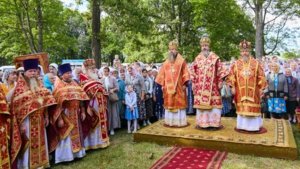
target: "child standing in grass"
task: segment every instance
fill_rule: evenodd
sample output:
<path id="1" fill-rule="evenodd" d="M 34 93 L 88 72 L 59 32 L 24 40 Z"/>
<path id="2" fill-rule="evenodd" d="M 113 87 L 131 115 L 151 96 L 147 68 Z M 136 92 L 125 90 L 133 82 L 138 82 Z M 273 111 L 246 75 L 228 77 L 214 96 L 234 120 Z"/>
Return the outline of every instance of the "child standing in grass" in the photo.
<path id="1" fill-rule="evenodd" d="M 127 92 L 125 96 L 125 101 L 126 107 L 125 118 L 127 121 L 128 129 L 128 133 L 131 133 L 131 121 L 133 120 L 134 129 L 133 132 L 134 134 L 137 130 L 137 119 L 139 118 L 138 113 L 137 102 L 137 98 L 136 94 L 133 89 L 133 86 L 131 85 L 127 85 Z"/>

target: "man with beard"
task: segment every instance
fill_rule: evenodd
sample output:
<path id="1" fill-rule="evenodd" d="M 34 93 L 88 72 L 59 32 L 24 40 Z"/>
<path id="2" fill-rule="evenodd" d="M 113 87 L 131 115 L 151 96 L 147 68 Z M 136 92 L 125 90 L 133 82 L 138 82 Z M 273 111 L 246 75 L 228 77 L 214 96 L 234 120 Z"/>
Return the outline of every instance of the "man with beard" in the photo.
<path id="1" fill-rule="evenodd" d="M 56 101 L 47 89 L 43 87 L 41 83 L 37 78 L 38 60 L 36 59 L 29 59 L 23 61 L 24 71 L 24 75 L 19 75 L 16 86 L 14 90 L 11 102 L 11 112 L 14 117 L 12 123 L 14 125 L 18 125 L 20 130 L 12 130 L 13 134 L 11 144 L 11 153 L 12 163 L 17 165 L 17 168 L 44 168 L 49 167 L 49 162 L 47 141 L 46 128 L 49 124 L 48 113 L 48 106 L 56 105 Z"/>
<path id="2" fill-rule="evenodd" d="M 167 126 L 182 127 L 187 125 L 186 112 L 187 105 L 186 86 L 189 79 L 189 74 L 187 65 L 183 57 L 178 53 L 177 49 L 178 45 L 174 40 L 169 43 L 169 50 L 168 54 L 169 54 L 168 58 L 163 64 L 155 80 L 158 84 L 162 86 L 163 90 L 164 105 L 165 111 L 165 125 Z"/>
<path id="3" fill-rule="evenodd" d="M 0 87 L 0 151 L 0 168 L 3 169 L 10 169 L 11 167 L 10 161 L 9 146 L 10 128 L 10 114 L 8 110 L 8 104 L 7 104 L 5 95 L 3 90 Z"/>
<path id="4" fill-rule="evenodd" d="M 51 137 L 50 142 L 51 147 L 50 148 L 51 152 L 55 150 L 55 163 L 70 161 L 74 160 L 74 158 L 80 158 L 84 157 L 86 153 L 83 143 L 83 133 L 81 129 L 82 127 L 82 121 L 84 121 L 86 116 L 84 103 L 90 99 L 83 90 L 72 78 L 72 72 L 70 64 L 66 63 L 59 66 L 59 74 L 61 78 L 57 78 L 55 81 L 53 95 L 57 100 L 58 104 L 53 114 L 51 114 L 51 125 L 55 125 L 57 132 L 57 137 Z"/>
<path id="5" fill-rule="evenodd" d="M 80 82 L 84 91 L 86 92 L 90 99 L 87 110 L 87 117 L 90 116 L 92 117 L 95 116 L 99 119 L 92 129 L 88 134 L 84 141 L 84 145 L 86 149 L 93 149 L 104 148 L 109 146 L 108 128 L 107 121 L 107 98 L 108 92 L 107 94 L 105 90 L 97 75 L 97 71 L 94 59 L 88 59 L 84 61 L 82 70 L 84 74 L 80 74 Z"/>
<path id="6" fill-rule="evenodd" d="M 232 87 L 232 92 L 235 96 L 236 109 L 237 117 L 237 124 L 236 129 L 240 130 L 253 131 L 259 131 L 262 126 L 261 109 L 260 101 L 263 94 L 263 90 L 266 88 L 267 84 L 264 72 L 262 67 L 259 62 L 250 55 L 251 43 L 244 40 L 239 45 L 241 53 L 240 59 L 235 62 L 231 67 L 230 73 L 227 78 L 227 83 Z"/>
<path id="7" fill-rule="evenodd" d="M 194 100 L 194 105 L 193 107 L 197 109 L 197 113 L 196 118 L 197 127 L 202 128 L 211 128 L 218 129 L 221 125 L 222 100 L 219 90 L 222 86 L 223 78 L 226 73 L 219 57 L 215 53 L 210 51 L 209 44 L 210 46 L 210 40 L 208 36 L 203 36 L 200 40 L 201 50 L 200 54 L 197 56 L 191 66 L 191 72 Z"/>

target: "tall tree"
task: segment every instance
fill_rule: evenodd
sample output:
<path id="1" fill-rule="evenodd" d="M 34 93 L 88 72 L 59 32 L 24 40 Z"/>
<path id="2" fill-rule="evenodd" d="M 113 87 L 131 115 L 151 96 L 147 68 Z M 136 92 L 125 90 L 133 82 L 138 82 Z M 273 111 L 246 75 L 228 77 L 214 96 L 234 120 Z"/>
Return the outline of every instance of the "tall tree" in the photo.
<path id="1" fill-rule="evenodd" d="M 100 22 L 101 24 L 100 18 L 101 14 L 100 7 L 100 0 L 92 0 L 92 55 L 94 58 L 96 62 L 96 66 L 99 68 L 101 65 L 101 50 L 100 33 Z"/>
<path id="2" fill-rule="evenodd" d="M 255 36 L 255 54 L 257 58 L 261 58 L 264 55 L 268 55 L 274 52 L 278 47 L 283 40 L 289 36 L 289 32 L 284 28 L 286 28 L 286 24 L 288 20 L 293 18 L 299 9 L 299 1 L 293 0 L 245 0 L 244 6 L 249 7 L 254 13 L 254 21 L 256 33 Z"/>
<path id="3" fill-rule="evenodd" d="M 38 52 L 42 52 L 43 50 L 43 24 L 42 9 L 42 0 L 36 0 L 37 8 L 37 18 L 38 34 Z"/>

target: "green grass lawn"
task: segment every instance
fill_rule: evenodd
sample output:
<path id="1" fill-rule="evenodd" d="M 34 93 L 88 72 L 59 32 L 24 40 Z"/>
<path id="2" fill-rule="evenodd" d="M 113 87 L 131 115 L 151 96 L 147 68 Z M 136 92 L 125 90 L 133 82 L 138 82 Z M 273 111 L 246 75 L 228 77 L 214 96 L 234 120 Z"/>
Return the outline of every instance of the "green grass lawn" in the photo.
<path id="1" fill-rule="evenodd" d="M 116 135 L 111 137 L 111 144 L 108 148 L 91 151 L 87 151 L 87 155 L 85 158 L 68 163 L 60 164 L 56 165 L 52 165 L 52 169 L 147 169 L 166 152 L 172 148 L 155 144 L 149 143 L 134 143 L 131 134 L 127 134 L 125 130 L 116 131 Z M 276 159 L 272 158 L 265 158 L 253 156 L 240 155 L 229 153 L 226 159 L 223 163 L 222 168 L 225 169 L 293 169 L 300 169 L 300 157 L 296 161 Z M 297 143 L 299 152 L 300 152 L 300 130 L 293 126 L 294 131 L 294 135 Z"/>

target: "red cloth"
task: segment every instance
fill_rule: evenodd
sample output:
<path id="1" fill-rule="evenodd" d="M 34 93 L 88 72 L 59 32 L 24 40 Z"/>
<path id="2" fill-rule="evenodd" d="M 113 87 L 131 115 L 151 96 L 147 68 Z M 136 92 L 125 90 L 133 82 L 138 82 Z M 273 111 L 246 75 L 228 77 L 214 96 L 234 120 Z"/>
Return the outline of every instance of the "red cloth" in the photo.
<path id="1" fill-rule="evenodd" d="M 209 56 L 206 57 L 200 53 L 195 59 L 190 68 L 193 86 L 194 98 L 194 108 L 201 109 L 206 109 L 211 110 L 209 109 L 215 108 L 222 109 L 222 99 L 219 90 L 219 86 L 221 86 L 223 79 L 227 74 L 227 70 L 226 69 L 221 62 L 220 58 L 214 53 L 210 52 Z"/>
<path id="2" fill-rule="evenodd" d="M 183 86 L 190 80 L 190 76 L 188 70 L 188 66 L 186 62 L 183 57 L 179 54 L 178 54 L 174 63 L 172 63 L 168 60 L 165 61 L 160 69 L 155 81 L 162 86 L 163 92 L 164 104 L 164 108 L 166 109 L 173 110 L 177 111 L 177 109 L 185 109 L 187 106 L 187 98 L 185 90 L 184 91 Z"/>
<path id="3" fill-rule="evenodd" d="M 219 169 L 221 166 L 222 162 L 226 157 L 227 153 L 225 152 L 216 151 L 210 150 L 203 150 L 195 148 L 185 148 L 175 147 L 167 153 L 152 166 L 151 169 L 184 169 L 188 168 L 195 169 Z"/>

